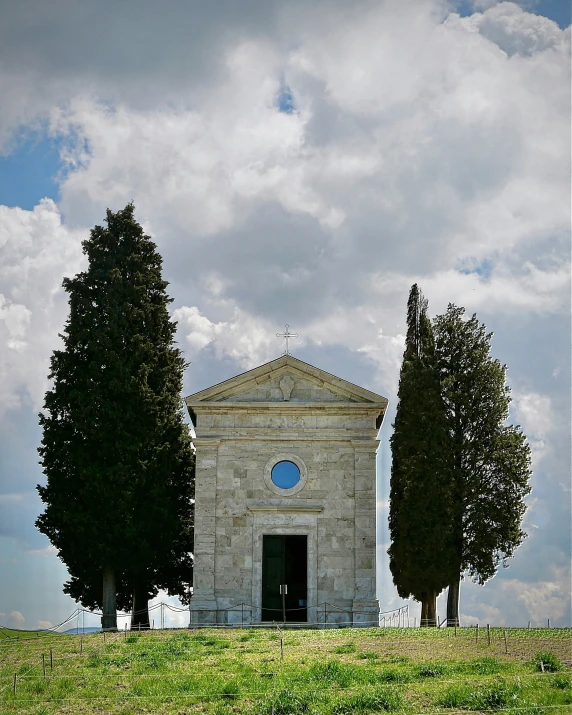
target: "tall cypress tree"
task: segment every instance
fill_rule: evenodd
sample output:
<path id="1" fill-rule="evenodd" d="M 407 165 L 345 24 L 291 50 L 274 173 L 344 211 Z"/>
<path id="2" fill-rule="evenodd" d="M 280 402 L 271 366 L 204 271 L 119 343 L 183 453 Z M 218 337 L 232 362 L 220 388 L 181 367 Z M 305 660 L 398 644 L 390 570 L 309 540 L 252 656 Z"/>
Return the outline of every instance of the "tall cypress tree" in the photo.
<path id="1" fill-rule="evenodd" d="M 185 593 L 191 580 L 192 512 L 194 461 L 188 429 L 183 420 L 180 397 L 185 359 L 174 345 L 175 323 L 168 318 L 167 284 L 162 278 L 162 262 L 155 245 L 134 219 L 134 206 L 130 204 L 116 214 L 107 210 L 106 227 L 96 226 L 82 246 L 88 260 L 87 270 L 62 283 L 69 296 L 70 313 L 62 337 L 63 349 L 54 351 L 51 361 L 52 388 L 45 394 L 45 412 L 39 416 L 44 436 L 39 450 L 47 484 L 37 488 L 46 507 L 35 523 L 41 532 L 48 536 L 72 575 L 65 589 L 88 606 L 100 605 L 103 610 L 102 627 L 116 628 L 116 594 L 127 604 L 131 590 L 134 611 L 142 611 L 144 625 L 148 624 L 147 600 L 161 585 Z"/>
<path id="2" fill-rule="evenodd" d="M 453 485 L 450 458 L 449 437 L 436 369 L 433 336 L 430 322 L 427 316 L 427 303 L 417 285 L 413 285 L 409 294 L 406 344 L 400 377 L 397 410 L 391 442 L 392 460 L 389 524 L 391 540 L 389 551 L 391 573 L 399 595 L 404 598 L 412 597 L 422 603 L 421 625 L 437 626 L 436 598 L 451 580 L 452 545 L 451 490 Z"/>
<path id="3" fill-rule="evenodd" d="M 446 313 L 435 318 L 434 323 L 437 362 L 451 443 L 454 471 L 453 528 L 454 536 L 453 577 L 449 585 L 447 609 L 447 625 L 458 625 L 460 577 L 465 572 L 482 585 L 495 574 L 501 562 L 504 566 L 525 537 L 521 524 L 525 509 L 524 498 L 530 491 L 530 449 L 519 426 L 504 425 L 509 413 L 510 390 L 506 383 L 506 366 L 491 357 L 490 352 L 492 335 L 474 314 L 469 320 L 464 319 L 464 309 L 450 304 Z"/>

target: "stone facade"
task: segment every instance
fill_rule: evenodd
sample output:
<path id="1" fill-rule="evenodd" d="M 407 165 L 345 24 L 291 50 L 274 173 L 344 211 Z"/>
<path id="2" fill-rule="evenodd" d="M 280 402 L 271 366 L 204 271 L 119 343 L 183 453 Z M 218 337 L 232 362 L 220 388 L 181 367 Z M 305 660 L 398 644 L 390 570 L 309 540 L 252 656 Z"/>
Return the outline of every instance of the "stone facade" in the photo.
<path id="1" fill-rule="evenodd" d="M 388 403 L 385 398 L 331 375 L 287 354 L 275 360 L 185 399 L 195 427 L 197 456 L 196 475 L 194 592 L 191 603 L 192 622 L 223 622 L 260 621 L 262 612 L 262 547 L 264 535 L 301 535 L 307 537 L 307 622 L 377 622 L 379 607 L 376 597 L 376 469 L 377 435 Z M 272 467 L 279 461 L 292 461 L 300 470 L 300 481 L 291 489 L 279 489 L 271 479 Z"/>

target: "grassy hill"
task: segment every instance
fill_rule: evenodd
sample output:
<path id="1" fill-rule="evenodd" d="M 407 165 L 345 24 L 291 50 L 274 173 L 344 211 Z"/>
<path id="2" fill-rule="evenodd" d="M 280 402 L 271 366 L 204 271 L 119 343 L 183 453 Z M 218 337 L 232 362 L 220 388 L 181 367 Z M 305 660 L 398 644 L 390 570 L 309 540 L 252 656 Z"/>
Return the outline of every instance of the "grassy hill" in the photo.
<path id="1" fill-rule="evenodd" d="M 11 629 L 6 627 L 0 626 L 0 644 L 5 640 L 16 639 L 20 640 L 23 639 L 34 639 L 40 637 L 44 637 L 47 635 L 53 635 L 53 633 L 49 631 L 27 630 Z"/>
<path id="2" fill-rule="evenodd" d="M 0 641 L 0 712 L 40 715 L 55 713 L 111 713 L 118 714 L 153 713 L 180 715 L 194 713 L 272 715 L 343 715 L 347 713 L 469 713 L 513 710 L 515 715 L 572 713 L 571 661 L 572 631 L 568 629 L 491 629 L 490 642 L 482 628 L 477 641 L 474 628 L 452 630 L 382 629 L 281 630 L 276 629 L 151 631 L 143 634 L 127 633 L 45 636 L 38 640 Z"/>

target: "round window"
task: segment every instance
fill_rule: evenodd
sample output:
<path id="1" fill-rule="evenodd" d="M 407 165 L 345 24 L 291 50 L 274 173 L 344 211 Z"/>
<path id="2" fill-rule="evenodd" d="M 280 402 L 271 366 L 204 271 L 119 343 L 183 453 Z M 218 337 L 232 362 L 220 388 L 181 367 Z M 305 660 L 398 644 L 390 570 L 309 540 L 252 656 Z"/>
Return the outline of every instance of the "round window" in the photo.
<path id="1" fill-rule="evenodd" d="M 290 489 L 297 485 L 300 480 L 300 470 L 297 465 L 290 461 L 279 461 L 273 466 L 271 473 L 271 479 L 274 485 L 282 489 Z"/>

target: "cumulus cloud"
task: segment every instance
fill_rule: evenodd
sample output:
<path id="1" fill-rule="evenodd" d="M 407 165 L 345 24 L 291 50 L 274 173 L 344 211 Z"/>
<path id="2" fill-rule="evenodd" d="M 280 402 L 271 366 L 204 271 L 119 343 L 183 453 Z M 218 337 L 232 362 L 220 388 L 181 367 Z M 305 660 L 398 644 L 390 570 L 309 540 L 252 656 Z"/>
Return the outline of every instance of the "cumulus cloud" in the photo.
<path id="1" fill-rule="evenodd" d="M 259 314 L 262 295 L 267 314 L 288 298 L 300 314 L 311 300 L 315 310 L 330 314 L 332 303 L 364 304 L 372 274 L 396 271 L 401 283 L 400 300 L 408 277 L 403 275 L 405 266 L 434 281 L 462 295 L 480 294 L 479 309 L 564 311 L 568 272 L 564 245 L 568 229 L 568 144 L 567 53 L 560 45 L 550 56 L 535 51 L 533 64 L 517 56 L 508 60 L 493 42 L 453 23 L 435 24 L 436 7 L 386 3 L 348 20 L 340 44 L 335 13 L 318 37 L 312 34 L 312 13 L 296 50 L 285 52 L 260 39 L 229 46 L 224 57 L 227 75 L 205 95 L 201 107 L 141 111 L 121 102 L 113 108 L 89 98 L 75 99 L 53 115 L 53 131 L 78 136 L 76 166 L 61 186 L 63 210 L 71 223 L 96 222 L 107 205 L 119 206 L 134 198 L 145 224 L 158 238 L 178 281 L 186 280 L 187 287 L 216 271 L 223 296 L 233 295 L 252 313 Z M 286 114 L 275 109 L 282 75 L 293 93 L 296 111 Z M 488 262 L 494 267 L 489 281 L 482 281 L 477 266 Z M 477 268 L 473 276 L 466 268 L 471 261 Z M 373 32 L 377 42 L 364 41 Z M 342 279 L 351 270 L 352 282 Z"/>
<path id="2" fill-rule="evenodd" d="M 549 440 L 550 434 L 554 427 L 555 418 L 550 397 L 535 392 L 517 393 L 513 397 L 513 401 L 511 409 L 517 422 L 521 424 L 531 446 L 533 463 L 536 468 L 540 461 L 549 449 Z"/>
<path id="3" fill-rule="evenodd" d="M 8 627 L 17 629 L 21 629 L 25 622 L 25 618 L 22 613 L 16 610 L 12 610 L 9 616 L 8 623 Z"/>
<path id="4" fill-rule="evenodd" d="M 549 617 L 553 625 L 563 624 L 569 616 L 571 604 L 570 599 L 570 573 L 569 569 L 555 569 L 553 579 L 534 584 L 521 582 L 516 580 L 507 580 L 502 583 L 502 590 L 510 602 L 524 607 L 524 611 L 535 625 L 545 625 Z"/>
<path id="5" fill-rule="evenodd" d="M 0 206 L 0 345 L 0 413 L 15 408 L 24 403 L 32 404 L 35 410 L 39 407 L 46 387 L 50 352 L 58 343 L 58 333 L 62 328 L 66 313 L 66 305 L 61 286 L 63 277 L 76 273 L 81 264 L 81 239 L 85 237 L 85 232 L 71 230 L 63 224 L 59 210 L 52 200 L 44 199 L 31 211 Z"/>
<path id="6" fill-rule="evenodd" d="M 551 401 L 549 396 L 532 392 L 518 394 L 513 397 L 516 418 L 522 426 L 526 434 L 539 439 L 546 439 L 554 425 L 554 415 L 552 410 Z"/>
<path id="7" fill-rule="evenodd" d="M 216 357 L 220 358 L 225 354 L 238 360 L 244 368 L 248 369 L 267 361 L 271 355 L 270 344 L 277 341 L 271 339 L 270 326 L 266 325 L 264 330 L 259 321 L 235 308 L 234 317 L 228 321 L 213 322 L 200 313 L 199 309 L 195 306 L 189 307 L 184 306 L 174 311 L 173 318 L 178 321 L 180 333 L 182 332 L 191 355 L 199 352 L 208 346 L 213 345 Z"/>
<path id="8" fill-rule="evenodd" d="M 568 36 L 562 32 L 555 22 L 545 17 L 526 11 L 515 2 L 501 2 L 482 0 L 474 5 L 478 10 L 485 10 L 483 14 L 477 13 L 467 18 L 453 20 L 474 30 L 498 46 L 509 55 L 518 54 L 526 56 L 548 49 L 554 48 L 568 41 Z"/>

